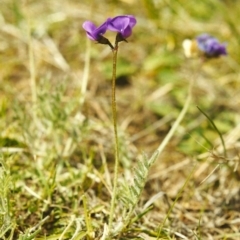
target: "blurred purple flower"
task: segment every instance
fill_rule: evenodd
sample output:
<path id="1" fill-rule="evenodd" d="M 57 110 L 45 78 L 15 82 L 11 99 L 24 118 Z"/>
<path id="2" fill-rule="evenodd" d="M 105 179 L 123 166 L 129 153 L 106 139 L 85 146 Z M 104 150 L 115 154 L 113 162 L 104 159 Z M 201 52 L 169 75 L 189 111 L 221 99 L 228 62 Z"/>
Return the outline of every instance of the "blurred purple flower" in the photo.
<path id="1" fill-rule="evenodd" d="M 204 53 L 206 57 L 212 58 L 221 56 L 222 55 L 227 55 L 226 46 L 225 44 L 222 44 L 215 38 L 214 37 L 207 34 L 202 34 L 196 38 L 198 46 L 199 49 Z"/>
<path id="2" fill-rule="evenodd" d="M 116 31 L 117 32 L 121 35 L 122 39 L 123 40 L 128 37 L 132 34 L 132 29 L 136 24 L 136 19 L 134 16 L 130 15 L 121 15 L 123 16 L 118 16 L 113 18 L 109 21 L 108 30 L 112 31 Z"/>
<path id="3" fill-rule="evenodd" d="M 86 32 L 89 39 L 93 40 L 94 41 L 98 41 L 101 36 L 107 31 L 108 23 L 110 19 L 106 19 L 108 20 L 101 25 L 102 26 L 96 27 L 95 24 L 90 21 L 85 21 L 82 26 Z"/>
<path id="4" fill-rule="evenodd" d="M 98 27 L 92 22 L 90 21 L 85 21 L 82 26 L 86 32 L 88 38 L 99 43 L 108 45 L 113 49 L 115 49 L 108 39 L 103 36 L 107 30 L 118 32 L 116 38 L 115 45 L 116 43 L 115 47 L 117 47 L 117 43 L 121 41 L 126 41 L 125 37 L 126 38 L 129 37 L 132 33 L 132 29 L 135 25 L 136 23 L 136 19 L 134 16 L 130 15 L 121 15 L 123 16 L 119 16 L 112 18 L 108 18 L 103 24 Z"/>
<path id="5" fill-rule="evenodd" d="M 85 21 L 82 26 L 86 32 L 88 38 L 94 41 L 96 41 L 101 44 L 105 44 L 109 45 L 113 50 L 114 48 L 107 38 L 106 38 L 102 35 L 107 31 L 109 22 L 111 19 L 112 18 L 108 18 L 103 24 L 98 27 L 94 26 L 96 25 L 90 21 Z"/>

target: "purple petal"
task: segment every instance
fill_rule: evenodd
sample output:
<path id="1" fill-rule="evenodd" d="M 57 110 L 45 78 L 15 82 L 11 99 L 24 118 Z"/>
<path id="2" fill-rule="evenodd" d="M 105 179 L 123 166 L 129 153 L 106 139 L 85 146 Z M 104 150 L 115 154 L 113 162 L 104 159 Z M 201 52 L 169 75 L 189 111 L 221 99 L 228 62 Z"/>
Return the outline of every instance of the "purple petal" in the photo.
<path id="1" fill-rule="evenodd" d="M 215 38 L 207 34 L 202 34 L 196 38 L 197 40 L 198 46 L 201 51 L 208 57 L 218 57 L 221 55 L 227 55 L 226 47 L 225 44 L 223 44 L 219 43 L 218 39 Z"/>
<path id="2" fill-rule="evenodd" d="M 209 39 L 213 39 L 215 38 L 206 33 L 205 33 L 203 34 L 202 34 L 197 37 L 196 38 L 198 42 L 204 42 Z"/>
<path id="3" fill-rule="evenodd" d="M 113 18 L 108 27 L 109 30 L 114 31 L 122 32 L 125 28 L 127 28 L 130 22 L 130 19 L 127 17 L 123 16 L 120 16 Z"/>
<path id="4" fill-rule="evenodd" d="M 212 41 L 211 43 L 210 40 L 206 49 L 206 53 L 210 55 L 210 56 L 214 56 L 225 55 L 227 54 L 226 51 L 225 45 L 219 43 L 215 41 L 215 42 Z"/>
<path id="5" fill-rule="evenodd" d="M 86 32 L 87 36 L 90 40 L 97 41 L 97 38 L 95 36 L 88 32 Z"/>
<path id="6" fill-rule="evenodd" d="M 108 25 L 111 20 L 111 18 L 108 18 L 106 21 L 95 30 L 95 34 L 100 35 L 98 34 L 102 35 L 105 34 L 106 30 L 107 32 Z"/>
<path id="7" fill-rule="evenodd" d="M 98 40 L 97 39 L 96 35 L 94 34 L 94 30 L 95 31 L 97 27 L 90 21 L 85 21 L 82 26 L 84 30 L 85 30 L 88 37 L 90 39 L 94 41 Z"/>
<path id="8" fill-rule="evenodd" d="M 125 38 L 129 37 L 132 33 L 132 30 L 130 26 L 129 26 L 122 32 L 122 36 Z"/>
<path id="9" fill-rule="evenodd" d="M 94 24 L 90 21 L 85 21 L 82 26 L 86 32 L 89 39 L 96 41 L 98 41 L 103 34 L 107 31 L 108 24 L 111 19 L 107 19 L 107 21 L 103 23 L 103 24 L 98 27 L 94 26 L 96 25 Z"/>
<path id="10" fill-rule="evenodd" d="M 130 20 L 130 24 L 129 24 L 132 29 L 134 26 L 135 26 L 137 22 L 135 17 L 131 15 L 126 15 L 128 16 Z"/>
<path id="11" fill-rule="evenodd" d="M 118 16 L 110 20 L 108 27 L 108 30 L 113 31 L 115 31 L 121 33 L 124 38 L 125 38 L 129 37 L 132 33 L 132 29 L 135 25 L 136 24 L 136 20 L 134 16 L 130 15 L 124 15 L 122 16 Z"/>
<path id="12" fill-rule="evenodd" d="M 88 32 L 92 32 L 97 28 L 94 23 L 93 23 L 90 21 L 85 21 L 82 26 L 84 30 Z"/>

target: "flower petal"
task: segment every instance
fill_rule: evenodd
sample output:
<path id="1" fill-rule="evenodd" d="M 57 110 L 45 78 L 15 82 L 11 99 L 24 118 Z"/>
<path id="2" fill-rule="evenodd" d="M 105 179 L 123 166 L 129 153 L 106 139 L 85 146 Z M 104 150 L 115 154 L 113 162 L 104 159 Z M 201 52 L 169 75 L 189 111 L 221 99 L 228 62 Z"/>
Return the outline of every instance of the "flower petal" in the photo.
<path id="1" fill-rule="evenodd" d="M 221 44 L 217 39 L 207 34 L 202 34 L 196 38 L 198 44 L 198 48 L 205 54 L 205 56 L 210 58 L 213 57 L 218 57 L 221 55 L 227 55 L 226 46 L 225 44 Z"/>
<path id="2" fill-rule="evenodd" d="M 97 35 L 101 35 L 105 34 L 106 30 L 107 31 L 109 23 L 111 20 L 111 18 L 108 18 L 106 21 L 95 30 L 95 34 Z"/>
<path id="3" fill-rule="evenodd" d="M 122 33 L 122 36 L 125 38 L 129 37 L 132 33 L 132 29 L 129 25 Z"/>
<path id="4" fill-rule="evenodd" d="M 127 28 L 130 22 L 130 19 L 128 17 L 124 16 L 120 16 L 113 18 L 111 22 L 109 24 L 108 29 L 112 31 L 116 31 L 121 32 L 126 28 Z"/>
<path id="5" fill-rule="evenodd" d="M 129 26 L 130 24 L 131 29 L 132 28 L 136 25 L 137 22 L 135 17 L 131 15 L 126 15 L 129 17 L 130 21 Z"/>
<path id="6" fill-rule="evenodd" d="M 82 26 L 83 27 L 85 31 L 89 32 L 93 32 L 97 27 L 96 28 L 95 24 L 90 21 L 85 21 Z"/>
<path id="7" fill-rule="evenodd" d="M 94 26 L 96 25 L 90 21 L 85 21 L 82 26 L 86 32 L 89 39 L 96 41 L 98 41 L 103 34 L 107 31 L 108 24 L 111 19 L 107 19 L 107 21 L 103 23 L 103 24 L 98 27 Z"/>
<path id="8" fill-rule="evenodd" d="M 129 37 L 132 33 L 132 29 L 135 25 L 136 24 L 136 20 L 134 16 L 130 15 L 121 15 L 123 16 L 118 16 L 110 20 L 108 27 L 108 30 L 113 31 L 119 32 L 124 38 L 125 38 Z"/>

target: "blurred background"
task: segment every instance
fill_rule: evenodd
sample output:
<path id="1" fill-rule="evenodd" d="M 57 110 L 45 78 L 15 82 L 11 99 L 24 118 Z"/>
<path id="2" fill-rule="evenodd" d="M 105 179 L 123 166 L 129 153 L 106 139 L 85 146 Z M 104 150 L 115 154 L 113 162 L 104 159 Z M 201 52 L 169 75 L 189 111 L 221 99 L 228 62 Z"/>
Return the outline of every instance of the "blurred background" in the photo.
<path id="1" fill-rule="evenodd" d="M 197 104 L 219 123 L 220 130 L 226 133 L 236 126 L 239 102 L 239 30 L 237 25 L 238 13 L 238 1 L 202 1 L 198 3 L 194 1 L 146 1 L 103 1 L 99 3 L 95 1 L 10 1 L 2 0 L 1 15 L 1 37 L 0 41 L 1 61 L 1 100 L 3 108 L 8 108 L 12 98 L 20 98 L 25 101 L 30 101 L 30 91 L 29 80 L 31 73 L 29 58 L 29 34 L 31 34 L 31 48 L 33 52 L 34 75 L 39 86 L 44 78 L 51 87 L 65 83 L 73 96 L 78 94 L 81 87 L 85 61 L 85 54 L 88 40 L 82 27 L 82 23 L 86 20 L 91 20 L 98 26 L 109 17 L 125 14 L 133 14 L 138 19 L 133 34 L 128 40 L 128 44 L 122 43 L 120 47 L 118 62 L 118 93 L 119 122 L 132 135 L 148 127 L 151 134 L 146 134 L 141 137 L 133 136 L 136 145 L 153 150 L 168 130 L 173 119 L 177 116 L 185 101 L 190 80 L 195 77 L 194 96 L 194 101 L 186 118 L 178 132 L 180 138 L 177 145 L 181 152 L 187 153 L 203 151 L 203 147 L 210 148 L 214 146 L 214 141 L 217 136 L 215 131 L 209 128 L 207 119 L 196 109 Z M 90 65 L 87 100 L 83 110 L 91 111 L 99 107 L 103 111 L 102 118 L 109 118 L 110 110 L 110 86 L 112 62 L 110 49 L 106 46 L 91 42 Z M 214 36 L 227 45 L 228 56 L 201 64 L 201 58 L 187 59 L 181 46 L 184 39 L 193 39 L 201 33 L 208 33 Z M 166 117 L 166 123 L 155 126 L 153 122 Z M 207 130 L 209 142 L 203 137 Z M 114 39 L 111 33 L 107 33 L 110 39 Z"/>

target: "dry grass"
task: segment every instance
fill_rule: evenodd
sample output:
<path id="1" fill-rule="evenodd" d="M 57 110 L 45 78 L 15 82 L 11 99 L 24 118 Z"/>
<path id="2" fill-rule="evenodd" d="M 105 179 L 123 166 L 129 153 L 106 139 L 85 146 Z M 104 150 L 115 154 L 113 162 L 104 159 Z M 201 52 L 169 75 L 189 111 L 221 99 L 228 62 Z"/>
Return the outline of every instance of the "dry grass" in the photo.
<path id="1" fill-rule="evenodd" d="M 117 89 L 117 104 L 121 160 L 120 181 L 133 182 L 132 169 L 136 168 L 143 151 L 150 157 L 164 139 L 184 105 L 187 97 L 189 82 L 194 81 L 191 102 L 187 112 L 174 135 L 150 170 L 147 182 L 131 222 L 115 239 L 202 239 L 240 239 L 240 166 L 240 110 L 239 42 L 240 36 L 238 21 L 240 10 L 239 3 L 233 0 L 215 1 L 183 1 L 141 1 L 87 1 L 66 0 L 16 1 L 2 0 L 0 14 L 0 190 L 0 239 L 103 239 L 107 229 L 112 189 L 112 175 L 114 167 L 113 139 L 111 117 L 111 50 L 104 45 L 89 44 L 81 25 L 87 18 L 99 24 L 108 17 L 123 14 L 134 14 L 138 22 L 128 44 L 122 43 L 119 51 Z M 184 38 L 193 38 L 202 32 L 209 32 L 228 44 L 229 56 L 205 62 L 200 68 L 200 59 L 185 59 L 181 45 Z M 226 157 L 219 135 L 205 116 L 195 106 L 200 107 L 215 123 L 222 135 L 226 146 Z M 123 208 L 119 202 L 113 224 L 121 222 Z M 83 85 L 88 80 L 86 95 Z"/>

